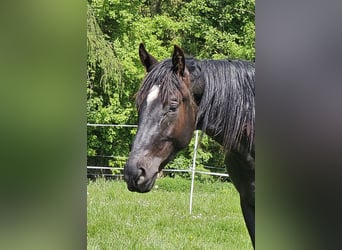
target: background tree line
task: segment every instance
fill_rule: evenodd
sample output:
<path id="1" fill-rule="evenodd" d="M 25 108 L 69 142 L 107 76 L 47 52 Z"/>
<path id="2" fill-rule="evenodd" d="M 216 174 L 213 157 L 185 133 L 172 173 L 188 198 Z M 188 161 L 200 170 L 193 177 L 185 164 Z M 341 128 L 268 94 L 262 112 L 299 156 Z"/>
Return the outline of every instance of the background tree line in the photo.
<path id="1" fill-rule="evenodd" d="M 88 0 L 87 33 L 88 56 L 87 61 L 87 115 L 88 123 L 122 124 L 137 124 L 137 116 L 134 97 L 145 74 L 144 69 L 139 60 L 138 51 L 139 44 L 143 42 L 148 50 L 159 60 L 170 57 L 174 43 L 179 45 L 186 53 L 199 59 L 209 58 L 216 59 L 225 58 L 255 60 L 255 0 L 129 0 Z M 94 127 L 88 127 L 88 165 L 95 165 L 123 167 L 129 153 L 129 149 L 136 131 L 128 128 Z M 223 166 L 223 160 L 220 146 L 204 135 L 198 154 L 198 166 L 210 165 L 215 166 Z M 168 167 L 187 168 L 191 163 L 193 140 L 188 148 L 180 152 L 178 156 Z M 115 156 L 106 159 L 100 156 Z"/>

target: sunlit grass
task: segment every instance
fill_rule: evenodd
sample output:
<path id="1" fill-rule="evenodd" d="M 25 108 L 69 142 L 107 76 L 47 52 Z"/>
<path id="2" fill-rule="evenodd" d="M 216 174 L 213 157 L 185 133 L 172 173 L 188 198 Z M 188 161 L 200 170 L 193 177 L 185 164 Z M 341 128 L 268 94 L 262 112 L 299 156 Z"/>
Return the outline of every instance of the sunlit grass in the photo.
<path id="1" fill-rule="evenodd" d="M 190 181 L 179 178 L 164 178 L 158 180 L 156 184 L 159 187 L 148 193 L 142 194 L 129 192 L 124 182 L 99 180 L 88 184 L 88 230 L 87 234 L 88 244 L 88 249 L 252 249 L 249 237 L 244 224 L 239 204 L 238 194 L 230 183 L 219 183 L 207 184 L 195 183 L 193 206 L 193 213 L 189 215 L 189 199 Z M 174 191 L 171 189 L 173 183 Z"/>

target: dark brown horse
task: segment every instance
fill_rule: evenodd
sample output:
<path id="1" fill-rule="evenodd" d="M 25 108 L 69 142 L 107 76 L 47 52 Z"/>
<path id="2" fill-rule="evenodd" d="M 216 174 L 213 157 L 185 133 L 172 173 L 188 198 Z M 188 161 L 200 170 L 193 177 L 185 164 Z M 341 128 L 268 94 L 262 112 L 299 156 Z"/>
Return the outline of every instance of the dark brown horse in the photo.
<path id="1" fill-rule="evenodd" d="M 139 48 L 140 60 L 146 69 L 147 74 L 137 95 L 137 105 L 139 113 L 139 119 L 138 130 L 131 149 L 130 155 L 124 170 L 124 177 L 129 190 L 143 193 L 151 190 L 155 182 L 158 173 L 175 155 L 179 151 L 188 145 L 195 129 L 200 129 L 220 143 L 225 148 L 227 170 L 233 183 L 240 195 L 240 201 L 243 215 L 254 247 L 255 223 L 255 155 L 254 139 L 255 131 L 255 91 L 254 76 L 255 68 L 253 63 L 245 61 L 217 60 L 198 60 L 191 58 L 185 58 L 184 53 L 178 46 L 174 46 L 172 58 L 159 62 L 147 52 L 142 43 Z"/>

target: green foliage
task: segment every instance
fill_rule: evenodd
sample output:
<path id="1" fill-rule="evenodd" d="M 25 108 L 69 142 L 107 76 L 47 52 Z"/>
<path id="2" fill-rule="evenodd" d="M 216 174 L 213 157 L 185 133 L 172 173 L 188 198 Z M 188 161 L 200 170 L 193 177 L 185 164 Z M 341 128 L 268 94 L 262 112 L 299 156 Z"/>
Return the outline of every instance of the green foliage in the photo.
<path id="1" fill-rule="evenodd" d="M 253 60 L 255 57 L 254 40 L 255 34 L 254 16 L 255 0 L 247 1 L 201 0 L 194 0 L 188 2 L 180 9 L 179 14 L 184 20 L 184 37 L 182 46 L 187 52 L 192 54 L 199 58 L 212 58 L 216 59 L 223 58 L 236 58 Z"/>
<path id="2" fill-rule="evenodd" d="M 87 107 L 88 123 L 123 124 L 137 124 L 137 114 L 134 102 L 134 97 L 144 76 L 144 69 L 139 60 L 138 51 L 139 44 L 143 41 L 149 52 L 159 60 L 170 57 L 174 43 L 180 45 L 187 54 L 200 58 L 237 58 L 255 60 L 254 40 L 255 36 L 254 14 L 255 0 L 193 0 L 189 1 L 179 0 L 88 0 L 88 29 L 87 38 L 88 50 Z M 128 128 L 96 127 L 88 127 L 88 156 L 106 155 L 116 157 L 99 163 L 122 168 L 129 153 L 129 146 L 132 142 L 135 131 Z M 196 170 L 206 171 L 204 165 L 223 166 L 222 148 L 206 136 L 203 136 L 198 151 Z M 166 167 L 173 168 L 181 168 L 186 169 L 192 165 L 192 156 L 194 145 L 193 139 L 188 148 L 179 153 L 176 159 Z M 203 181 L 212 181 L 212 176 L 195 176 Z M 88 157 L 88 165 L 94 159 Z"/>
<path id="3" fill-rule="evenodd" d="M 106 40 L 107 36 L 103 34 L 98 24 L 93 12 L 92 8 L 88 4 L 87 17 L 87 40 L 88 56 L 87 61 L 88 67 L 88 71 L 87 85 L 88 95 L 92 96 L 96 90 L 94 84 L 96 83 L 99 85 L 96 87 L 102 87 L 103 93 L 109 94 L 109 95 L 113 93 L 110 84 L 116 84 L 117 88 L 121 82 L 121 78 L 120 65 L 117 58 L 115 57 L 112 43 Z"/>

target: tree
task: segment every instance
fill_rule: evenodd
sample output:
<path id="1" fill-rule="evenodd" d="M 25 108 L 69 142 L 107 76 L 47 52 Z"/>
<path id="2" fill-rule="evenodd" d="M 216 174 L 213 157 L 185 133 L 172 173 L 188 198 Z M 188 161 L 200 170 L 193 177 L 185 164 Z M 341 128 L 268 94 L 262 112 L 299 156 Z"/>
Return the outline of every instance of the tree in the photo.
<path id="1" fill-rule="evenodd" d="M 88 67 L 87 74 L 87 117 L 88 123 L 122 124 L 127 122 L 131 115 L 133 108 L 129 101 L 123 104 L 121 100 L 125 93 L 123 90 L 124 86 L 122 80 L 122 67 L 115 54 L 113 44 L 109 39 L 108 35 L 104 34 L 100 28 L 97 21 L 91 5 L 88 4 L 87 29 L 87 40 L 88 54 L 87 63 Z M 98 128 L 88 127 L 88 164 L 112 165 L 116 164 L 123 167 L 124 160 L 119 158 L 112 160 L 108 160 L 108 158 L 95 158 L 95 156 L 103 156 L 118 155 L 129 151 L 128 141 L 122 139 L 125 135 L 132 137 L 131 132 L 118 128 Z"/>

